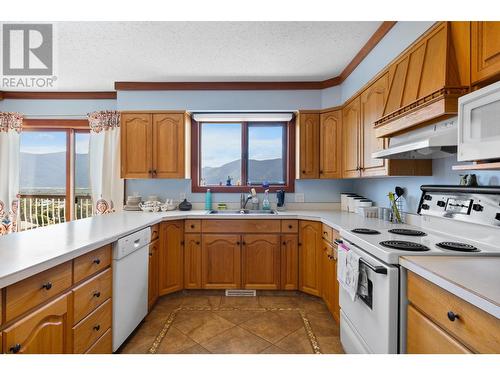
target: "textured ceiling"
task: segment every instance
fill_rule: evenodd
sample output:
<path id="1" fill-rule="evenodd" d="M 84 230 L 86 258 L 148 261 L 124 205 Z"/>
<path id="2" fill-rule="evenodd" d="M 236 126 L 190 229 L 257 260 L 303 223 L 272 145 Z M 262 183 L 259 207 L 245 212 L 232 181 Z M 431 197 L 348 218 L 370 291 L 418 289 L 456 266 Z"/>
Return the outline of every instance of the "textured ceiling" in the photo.
<path id="1" fill-rule="evenodd" d="M 62 22 L 54 23 L 55 47 L 55 74 L 57 78 L 57 90 L 79 91 L 90 90 L 112 90 L 115 81 L 224 81 L 321 80 L 338 75 L 377 29 L 382 22 Z"/>

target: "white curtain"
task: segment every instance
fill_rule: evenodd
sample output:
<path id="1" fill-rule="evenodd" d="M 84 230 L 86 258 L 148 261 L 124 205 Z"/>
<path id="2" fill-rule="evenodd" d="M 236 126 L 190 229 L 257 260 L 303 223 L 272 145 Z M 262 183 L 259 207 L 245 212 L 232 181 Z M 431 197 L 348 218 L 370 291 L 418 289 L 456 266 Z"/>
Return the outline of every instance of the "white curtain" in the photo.
<path id="1" fill-rule="evenodd" d="M 0 236 L 10 233 L 18 231 L 19 185 L 20 134 L 22 125 L 23 117 L 17 113 L 10 113 L 0 112 Z"/>
<path id="2" fill-rule="evenodd" d="M 120 114 L 116 111 L 101 111 L 88 114 L 90 129 L 90 144 L 89 148 L 90 168 L 90 181 L 92 198 L 95 215 L 121 211 L 123 207 L 124 189 L 124 183 L 120 176 Z"/>

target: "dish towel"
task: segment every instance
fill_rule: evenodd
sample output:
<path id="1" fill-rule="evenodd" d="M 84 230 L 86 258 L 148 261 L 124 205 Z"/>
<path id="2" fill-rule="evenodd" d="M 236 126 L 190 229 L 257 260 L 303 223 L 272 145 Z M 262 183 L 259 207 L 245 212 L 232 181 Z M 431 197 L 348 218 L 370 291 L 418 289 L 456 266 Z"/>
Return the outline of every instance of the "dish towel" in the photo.
<path id="1" fill-rule="evenodd" d="M 363 296 L 361 297 L 366 297 L 369 295 L 368 282 L 368 274 L 365 265 L 361 264 L 359 268 L 359 272 L 358 291 L 358 295 Z"/>
<path id="2" fill-rule="evenodd" d="M 337 268 L 338 278 L 339 283 L 346 291 L 349 295 L 352 301 L 356 301 L 357 294 L 359 275 L 359 262 L 360 256 L 355 252 L 350 250 L 346 245 L 341 243 L 338 247 L 338 264 Z"/>

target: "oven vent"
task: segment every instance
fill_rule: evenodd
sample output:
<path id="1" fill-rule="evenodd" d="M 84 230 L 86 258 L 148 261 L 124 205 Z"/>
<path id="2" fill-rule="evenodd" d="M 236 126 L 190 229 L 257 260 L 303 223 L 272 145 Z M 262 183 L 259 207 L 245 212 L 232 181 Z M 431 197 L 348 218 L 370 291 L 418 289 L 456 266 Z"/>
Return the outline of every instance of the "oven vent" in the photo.
<path id="1" fill-rule="evenodd" d="M 225 296 L 230 297 L 256 297 L 256 290 L 247 290 L 235 289 L 225 290 Z"/>

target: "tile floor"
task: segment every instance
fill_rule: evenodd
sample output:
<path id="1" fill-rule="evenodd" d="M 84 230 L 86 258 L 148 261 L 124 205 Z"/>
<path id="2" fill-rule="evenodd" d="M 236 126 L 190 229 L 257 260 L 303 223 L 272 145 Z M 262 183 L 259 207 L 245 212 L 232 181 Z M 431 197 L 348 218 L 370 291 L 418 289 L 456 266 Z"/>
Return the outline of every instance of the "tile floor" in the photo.
<path id="1" fill-rule="evenodd" d="M 320 299 L 297 292 L 260 292 L 257 297 L 226 297 L 219 292 L 201 291 L 185 291 L 160 298 L 151 312 L 144 321 L 121 348 L 120 352 L 124 354 L 143 354 L 152 352 L 158 354 L 208 354 L 212 353 L 223 354 L 311 354 L 315 353 L 334 354 L 343 353 L 339 337 L 339 328 L 324 304 Z"/>

